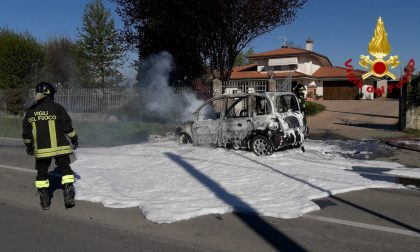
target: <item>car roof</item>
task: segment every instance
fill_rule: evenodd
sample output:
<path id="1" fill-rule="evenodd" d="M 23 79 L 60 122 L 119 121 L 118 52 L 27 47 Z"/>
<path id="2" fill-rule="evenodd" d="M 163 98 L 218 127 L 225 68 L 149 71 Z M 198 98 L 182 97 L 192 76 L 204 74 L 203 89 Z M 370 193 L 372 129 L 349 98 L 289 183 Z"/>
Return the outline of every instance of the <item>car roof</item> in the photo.
<path id="1" fill-rule="evenodd" d="M 219 96 L 209 99 L 204 102 L 197 108 L 193 114 L 197 113 L 200 109 L 204 107 L 204 105 L 210 102 L 218 99 L 227 98 L 235 98 L 251 96 L 268 97 L 266 96 L 272 97 L 270 96 L 287 95 L 295 95 L 294 93 L 290 92 L 266 92 L 262 93 L 245 93 L 227 94 L 223 94 Z"/>

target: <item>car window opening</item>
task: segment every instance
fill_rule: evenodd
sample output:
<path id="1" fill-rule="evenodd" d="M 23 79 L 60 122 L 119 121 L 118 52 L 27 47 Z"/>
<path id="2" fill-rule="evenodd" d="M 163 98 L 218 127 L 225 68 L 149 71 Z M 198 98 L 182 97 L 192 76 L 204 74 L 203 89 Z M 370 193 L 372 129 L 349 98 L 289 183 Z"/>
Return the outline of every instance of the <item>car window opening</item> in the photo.
<path id="1" fill-rule="evenodd" d="M 284 113 L 289 111 L 290 110 L 293 112 L 298 112 L 299 110 L 298 102 L 294 96 L 290 95 L 284 95 L 280 96 L 276 96 L 275 99 L 275 106 L 278 113 Z"/>
<path id="2" fill-rule="evenodd" d="M 235 118 L 248 117 L 248 103 L 246 97 L 241 97 L 239 98 L 228 98 L 227 100 L 225 114 L 226 118 Z"/>

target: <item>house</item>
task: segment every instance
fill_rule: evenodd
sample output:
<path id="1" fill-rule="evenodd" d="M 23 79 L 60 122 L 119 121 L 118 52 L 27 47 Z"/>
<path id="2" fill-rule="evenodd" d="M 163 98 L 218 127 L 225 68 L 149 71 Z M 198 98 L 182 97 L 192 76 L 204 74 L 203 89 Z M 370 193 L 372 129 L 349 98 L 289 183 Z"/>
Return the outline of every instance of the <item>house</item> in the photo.
<path id="1" fill-rule="evenodd" d="M 370 85 L 372 86 L 376 85 L 376 78 L 368 78 L 364 80 L 364 87 L 360 89 L 352 82 L 348 81 L 346 68 L 342 67 L 333 66 L 328 57 L 313 51 L 313 41 L 309 39 L 306 42 L 306 49 L 295 48 L 284 46 L 275 50 L 259 53 L 248 57 L 256 63 L 244 66 L 234 67 L 231 76 L 231 80 L 269 80 L 269 74 L 273 74 L 273 79 L 280 80 L 292 77 L 292 88 L 299 83 L 304 84 L 307 89 L 306 97 L 323 97 L 324 100 L 348 100 L 357 99 L 361 96 L 364 98 L 373 98 L 373 94 L 366 91 L 366 86 Z M 366 72 L 358 70 L 353 70 L 355 78 L 360 78 Z"/>

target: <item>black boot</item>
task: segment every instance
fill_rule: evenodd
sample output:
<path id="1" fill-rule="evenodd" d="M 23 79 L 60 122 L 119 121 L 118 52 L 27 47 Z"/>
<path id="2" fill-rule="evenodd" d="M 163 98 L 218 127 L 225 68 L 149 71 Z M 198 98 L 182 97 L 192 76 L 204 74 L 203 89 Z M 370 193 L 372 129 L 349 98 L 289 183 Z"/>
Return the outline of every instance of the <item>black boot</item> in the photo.
<path id="1" fill-rule="evenodd" d="M 39 188 L 38 191 L 39 191 L 40 199 L 40 203 L 43 210 L 48 210 L 50 206 L 50 199 L 49 195 L 48 188 Z"/>
<path id="2" fill-rule="evenodd" d="M 71 208 L 75 206 L 75 202 L 74 198 L 75 196 L 75 192 L 74 188 L 73 183 L 67 183 L 65 184 L 64 185 L 63 192 L 65 207 L 67 208 Z"/>

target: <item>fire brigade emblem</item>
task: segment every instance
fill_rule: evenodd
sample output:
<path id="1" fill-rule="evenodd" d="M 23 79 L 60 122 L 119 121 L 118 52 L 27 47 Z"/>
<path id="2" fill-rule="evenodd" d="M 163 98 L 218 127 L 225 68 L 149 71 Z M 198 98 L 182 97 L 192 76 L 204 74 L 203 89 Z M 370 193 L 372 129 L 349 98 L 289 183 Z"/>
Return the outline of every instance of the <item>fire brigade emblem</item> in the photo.
<path id="1" fill-rule="evenodd" d="M 362 76 L 362 78 L 365 79 L 371 76 L 380 77 L 388 76 L 392 79 L 396 79 L 396 76 L 392 73 L 388 71 L 390 65 L 392 69 L 399 65 L 400 63 L 397 55 L 391 56 L 386 61 L 385 57 L 390 53 L 391 49 L 390 45 L 387 38 L 387 34 L 385 30 L 384 24 L 381 17 L 379 17 L 377 23 L 374 34 L 369 44 L 368 49 L 369 53 L 375 58 L 371 60 L 369 56 L 361 55 L 360 58 L 359 64 L 363 67 L 371 70 Z"/>

